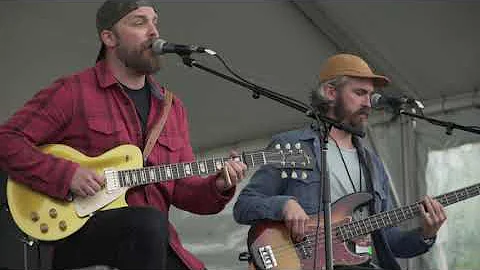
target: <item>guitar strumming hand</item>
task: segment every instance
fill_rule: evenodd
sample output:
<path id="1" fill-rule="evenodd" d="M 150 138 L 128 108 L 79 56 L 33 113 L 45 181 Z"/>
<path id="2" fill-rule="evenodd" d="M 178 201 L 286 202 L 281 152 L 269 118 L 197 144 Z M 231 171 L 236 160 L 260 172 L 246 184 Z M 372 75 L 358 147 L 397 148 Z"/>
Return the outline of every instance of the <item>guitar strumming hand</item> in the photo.
<path id="1" fill-rule="evenodd" d="M 82 197 L 91 196 L 95 195 L 99 191 L 100 191 L 105 181 L 105 177 L 96 173 L 92 170 L 81 167 L 78 167 L 73 175 L 72 180 L 70 186 L 70 191 L 75 195 Z"/>
<path id="2" fill-rule="evenodd" d="M 306 231 L 306 225 L 310 218 L 305 212 L 304 210 L 296 200 L 291 199 L 286 202 L 282 211 L 283 218 L 285 225 L 291 236 L 294 241 L 298 242 L 302 240 L 305 235 Z"/>

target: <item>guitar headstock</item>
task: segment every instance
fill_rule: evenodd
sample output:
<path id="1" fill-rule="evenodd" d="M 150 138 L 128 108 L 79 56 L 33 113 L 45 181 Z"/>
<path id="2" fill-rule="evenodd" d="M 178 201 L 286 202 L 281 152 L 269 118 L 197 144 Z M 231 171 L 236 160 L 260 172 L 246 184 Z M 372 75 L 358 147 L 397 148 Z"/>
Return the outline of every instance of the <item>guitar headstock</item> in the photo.
<path id="1" fill-rule="evenodd" d="M 281 175 L 282 178 L 286 178 L 289 174 L 293 178 L 300 178 L 304 179 L 307 178 L 307 173 L 304 171 L 313 170 L 314 164 L 314 160 L 313 156 L 309 147 L 305 147 L 302 143 L 298 142 L 293 145 L 289 143 L 284 145 L 276 144 L 273 149 L 268 149 L 265 153 L 265 163 L 273 166 L 277 168 L 282 170 Z"/>

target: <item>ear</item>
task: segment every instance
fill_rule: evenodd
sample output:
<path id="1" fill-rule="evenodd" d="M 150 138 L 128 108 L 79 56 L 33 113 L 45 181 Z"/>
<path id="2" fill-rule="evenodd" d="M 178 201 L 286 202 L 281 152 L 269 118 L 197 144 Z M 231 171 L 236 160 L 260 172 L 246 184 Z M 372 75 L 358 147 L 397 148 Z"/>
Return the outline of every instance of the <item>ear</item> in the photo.
<path id="1" fill-rule="evenodd" d="M 100 38 L 107 48 L 112 48 L 118 45 L 116 44 L 118 43 L 116 35 L 110 30 L 102 30 L 102 31 L 100 34 Z"/>
<path id="2" fill-rule="evenodd" d="M 334 86 L 330 84 L 326 84 L 324 87 L 325 98 L 332 101 L 336 99 L 337 91 L 337 90 Z"/>

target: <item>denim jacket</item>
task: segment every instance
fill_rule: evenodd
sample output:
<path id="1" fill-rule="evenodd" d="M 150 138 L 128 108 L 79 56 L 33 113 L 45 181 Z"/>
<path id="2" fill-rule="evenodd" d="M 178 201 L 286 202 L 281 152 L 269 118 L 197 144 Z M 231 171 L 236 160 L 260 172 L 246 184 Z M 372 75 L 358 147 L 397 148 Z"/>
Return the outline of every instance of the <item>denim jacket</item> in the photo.
<path id="1" fill-rule="evenodd" d="M 261 167 L 252 177 L 249 183 L 241 192 L 234 206 L 234 219 L 241 224 L 253 225 L 256 221 L 265 219 L 278 221 L 282 220 L 282 210 L 287 200 L 294 199 L 300 204 L 308 215 L 313 215 L 317 214 L 318 205 L 321 201 L 319 172 L 320 158 L 320 144 L 318 134 L 311 128 L 282 133 L 274 136 L 270 146 L 289 143 L 293 145 L 299 141 L 303 146 L 312 149 L 314 164 L 313 171 L 308 171 L 305 179 L 298 177 L 294 179 L 290 177 L 280 178 L 280 170 L 269 165 Z M 405 258 L 410 258 L 427 252 L 431 246 L 424 242 L 419 230 L 401 231 L 397 226 L 378 230 L 372 233 L 376 254 L 381 267 L 387 269 L 401 269 L 394 257 Z M 373 201 L 371 207 L 375 213 L 383 212 L 393 208 L 389 190 L 388 178 L 383 165 L 378 157 L 363 146 L 358 138 L 354 137 L 354 144 L 360 154 L 362 166 L 370 175 L 370 190 L 373 195 Z"/>

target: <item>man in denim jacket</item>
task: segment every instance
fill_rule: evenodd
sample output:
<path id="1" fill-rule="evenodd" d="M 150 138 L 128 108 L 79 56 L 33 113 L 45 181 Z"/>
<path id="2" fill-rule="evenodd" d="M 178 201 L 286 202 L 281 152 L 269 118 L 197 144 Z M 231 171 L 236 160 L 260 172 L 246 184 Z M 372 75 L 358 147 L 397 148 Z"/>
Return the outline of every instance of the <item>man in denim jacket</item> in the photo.
<path id="1" fill-rule="evenodd" d="M 313 151 L 315 163 L 314 170 L 305 176 L 280 178 L 280 171 L 270 166 L 265 166 L 257 171 L 240 194 L 234 208 L 234 218 L 238 223 L 252 225 L 262 220 L 283 221 L 287 232 L 295 243 L 301 243 L 309 233 L 315 232 L 310 224 L 317 224 L 312 216 L 318 213 L 321 198 L 319 165 L 320 161 L 320 143 L 318 134 L 314 127 L 291 131 L 274 136 L 271 145 L 294 145 L 299 142 Z M 358 137 L 334 127 L 329 132 L 327 159 L 327 168 L 331 183 L 332 202 L 352 193 L 367 192 L 374 196 L 369 206 L 354 208 L 353 219 L 363 219 L 372 214 L 393 209 L 389 191 L 388 178 L 381 160 L 373 153 L 364 147 Z M 361 129 L 366 125 L 371 108 L 370 98 L 376 86 L 384 86 L 390 82 L 388 78 L 374 74 L 366 62 L 358 56 L 347 54 L 339 54 L 329 58 L 321 69 L 320 76 L 320 86 L 312 94 L 312 105 L 328 116 L 354 128 Z M 427 252 L 434 242 L 438 230 L 446 219 L 442 205 L 426 195 L 419 207 L 422 227 L 409 231 L 402 231 L 397 227 L 380 228 L 367 235 L 353 240 L 352 252 L 362 254 L 369 253 L 372 260 L 361 265 L 352 266 L 347 263 L 334 263 L 336 269 L 364 269 L 380 267 L 386 269 L 401 269 L 394 257 L 409 258 Z M 336 258 L 338 247 L 334 247 L 333 259 L 338 262 L 341 258 Z M 304 266 L 309 264 L 308 259 L 301 259 Z M 332 219 L 333 224 L 339 220 Z M 336 204 L 333 208 L 334 215 Z"/>

